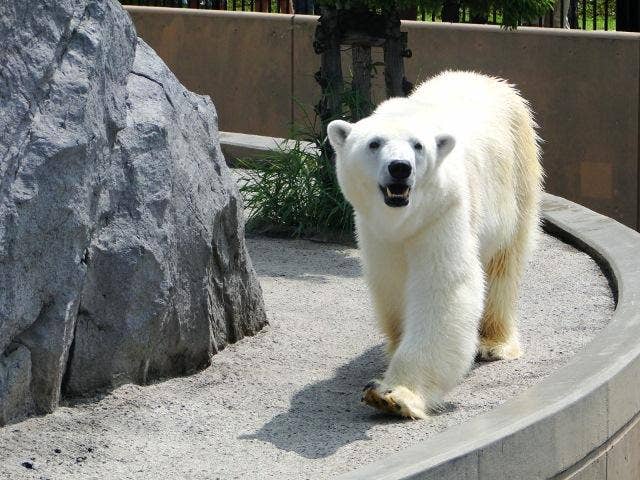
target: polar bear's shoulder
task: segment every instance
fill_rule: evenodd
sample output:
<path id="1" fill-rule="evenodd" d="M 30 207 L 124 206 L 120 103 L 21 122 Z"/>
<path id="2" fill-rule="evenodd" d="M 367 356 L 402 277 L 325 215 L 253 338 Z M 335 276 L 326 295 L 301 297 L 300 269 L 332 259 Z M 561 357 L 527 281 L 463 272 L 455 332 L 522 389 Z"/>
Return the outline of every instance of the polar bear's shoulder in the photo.
<path id="1" fill-rule="evenodd" d="M 527 115 L 529 110 L 527 104 L 512 85 L 501 79 L 470 71 L 445 71 L 420 84 L 409 97 L 388 99 L 378 106 L 371 117 L 371 123 L 377 126 L 386 121 L 396 122 L 402 119 L 410 121 L 417 125 L 434 122 L 456 131 L 469 130 L 485 124 L 495 117 L 510 117 L 516 110 Z"/>
<path id="2" fill-rule="evenodd" d="M 510 84 L 506 81 L 497 77 L 489 76 L 475 72 L 469 71 L 445 71 L 427 80 L 419 85 L 410 96 L 417 100 L 423 101 L 429 99 L 445 99 L 465 97 L 480 94 L 489 94 L 490 96 L 519 94 L 512 84 Z"/>
<path id="3" fill-rule="evenodd" d="M 382 120 L 393 117 L 404 116 L 419 112 L 418 104 L 410 97 L 405 98 L 403 97 L 394 97 L 384 101 L 377 107 L 373 113 L 373 117 Z"/>
<path id="4" fill-rule="evenodd" d="M 453 110 L 461 109 L 467 112 L 476 109 L 485 112 L 495 111 L 496 109 L 510 111 L 516 108 L 528 107 L 527 103 L 521 96 L 516 87 L 503 79 L 469 71 L 445 71 L 419 85 L 409 98 L 413 103 L 440 106 Z"/>

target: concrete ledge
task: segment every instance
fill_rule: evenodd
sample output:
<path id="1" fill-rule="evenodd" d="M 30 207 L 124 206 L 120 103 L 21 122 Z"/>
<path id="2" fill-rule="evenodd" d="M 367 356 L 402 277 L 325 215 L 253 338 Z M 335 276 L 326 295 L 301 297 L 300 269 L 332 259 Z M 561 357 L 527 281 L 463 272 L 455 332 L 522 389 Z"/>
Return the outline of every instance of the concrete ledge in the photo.
<path id="1" fill-rule="evenodd" d="M 237 160 L 246 158 L 259 159 L 268 152 L 278 148 L 293 148 L 297 142 L 292 140 L 281 138 L 246 134 L 231 132 L 220 132 L 220 144 L 227 163 L 231 166 L 237 166 Z M 310 152 L 314 150 L 313 144 L 306 142 L 299 142 L 300 146 L 305 150 Z"/>
<path id="2" fill-rule="evenodd" d="M 562 198 L 545 193 L 543 203 L 544 227 L 548 232 L 589 253 L 599 264 L 608 277 L 617 301 L 616 311 L 609 325 L 564 367 L 530 389 L 501 406 L 462 425 L 455 426 L 418 444 L 340 477 L 344 480 L 361 480 L 432 479 L 436 480 L 483 479 L 499 480 L 564 478 L 579 479 L 640 479 L 640 234 L 609 218 Z M 277 140 L 261 137 L 244 146 L 258 154 Z"/>

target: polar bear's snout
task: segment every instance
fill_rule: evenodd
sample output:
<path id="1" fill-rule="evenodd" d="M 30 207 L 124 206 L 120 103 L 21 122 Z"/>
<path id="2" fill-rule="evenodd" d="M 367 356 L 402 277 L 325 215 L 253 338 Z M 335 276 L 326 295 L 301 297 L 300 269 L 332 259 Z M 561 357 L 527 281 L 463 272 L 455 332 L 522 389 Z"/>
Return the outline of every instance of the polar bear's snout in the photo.
<path id="1" fill-rule="evenodd" d="M 379 180 L 379 187 L 383 195 L 384 201 L 387 206 L 394 207 L 403 207 L 409 205 L 409 196 L 413 182 L 413 167 L 410 161 L 397 159 L 386 162 L 383 166 Z"/>
<path id="2" fill-rule="evenodd" d="M 384 201 L 387 206 L 394 207 L 400 207 L 407 206 L 409 202 L 409 196 L 413 182 L 413 167 L 410 161 L 403 160 L 392 160 L 384 165 L 383 172 L 380 179 L 379 187 L 383 195 Z"/>
<path id="3" fill-rule="evenodd" d="M 394 180 L 404 180 L 410 176 L 412 171 L 412 167 L 410 163 L 406 161 L 400 160 L 394 160 L 389 163 L 388 167 L 388 171 L 391 176 Z"/>

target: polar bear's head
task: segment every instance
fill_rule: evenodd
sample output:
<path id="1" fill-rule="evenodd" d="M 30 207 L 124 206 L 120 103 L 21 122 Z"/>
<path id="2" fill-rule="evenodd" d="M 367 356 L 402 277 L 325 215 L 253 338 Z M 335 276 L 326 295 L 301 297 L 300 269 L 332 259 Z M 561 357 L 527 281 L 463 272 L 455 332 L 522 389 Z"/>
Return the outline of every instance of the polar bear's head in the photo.
<path id="1" fill-rule="evenodd" d="M 387 207 L 398 208 L 407 207 L 412 201 L 413 193 L 416 189 L 427 188 L 427 184 L 434 179 L 443 161 L 455 146 L 455 140 L 450 134 L 438 133 L 416 122 L 418 119 L 396 115 L 379 115 L 375 114 L 354 124 L 339 120 L 332 121 L 328 126 L 328 137 L 336 153 L 336 165 L 339 184 L 347 199 L 357 211 L 367 210 L 376 202 L 383 202 Z"/>

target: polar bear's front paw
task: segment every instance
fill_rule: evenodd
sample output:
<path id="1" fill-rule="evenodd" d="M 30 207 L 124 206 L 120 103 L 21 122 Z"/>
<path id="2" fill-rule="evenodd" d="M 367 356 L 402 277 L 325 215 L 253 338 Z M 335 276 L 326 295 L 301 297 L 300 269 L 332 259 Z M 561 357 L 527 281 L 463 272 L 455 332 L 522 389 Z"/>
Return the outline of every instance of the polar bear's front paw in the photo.
<path id="1" fill-rule="evenodd" d="M 477 355 L 479 359 L 487 361 L 504 360 L 514 360 L 520 357 L 522 353 L 518 340 L 514 339 L 504 342 L 499 342 L 481 338 L 478 348 Z"/>
<path id="2" fill-rule="evenodd" d="M 402 386 L 398 386 L 391 388 L 386 387 L 383 383 L 377 380 L 373 380 L 364 387 L 362 401 L 375 408 L 384 412 L 414 419 L 423 419 L 427 418 L 425 411 L 425 402 L 417 395 L 407 388 Z"/>

